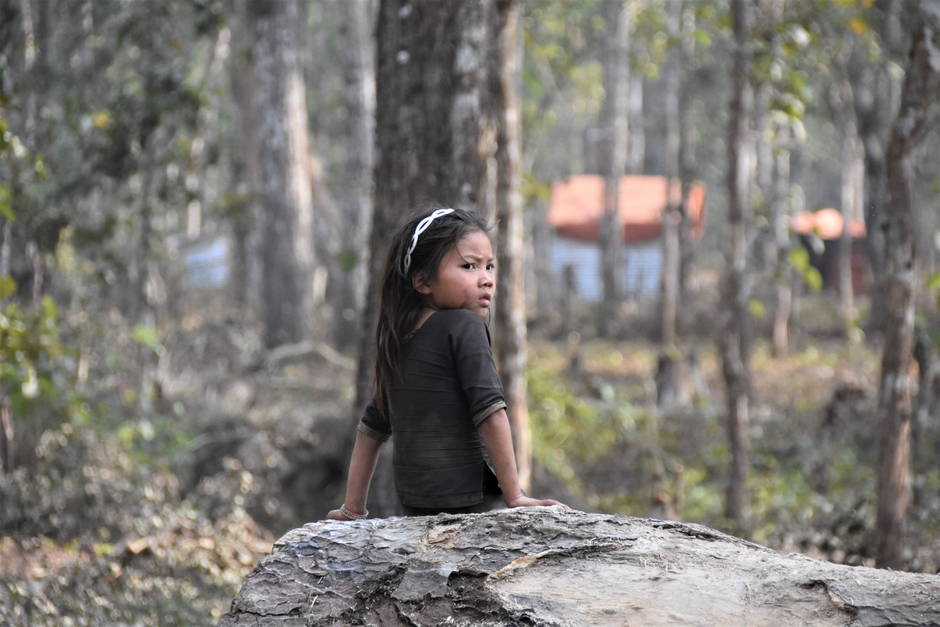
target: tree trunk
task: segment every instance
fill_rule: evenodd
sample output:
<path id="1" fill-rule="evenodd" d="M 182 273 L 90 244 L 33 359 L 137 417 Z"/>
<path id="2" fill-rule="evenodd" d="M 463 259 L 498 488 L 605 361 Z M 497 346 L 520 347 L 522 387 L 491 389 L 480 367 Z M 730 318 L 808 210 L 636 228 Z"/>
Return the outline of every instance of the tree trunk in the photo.
<path id="1" fill-rule="evenodd" d="M 727 397 L 727 428 L 730 446 L 731 464 L 724 514 L 741 530 L 748 529 L 749 503 L 747 484 L 749 464 L 749 352 L 747 332 L 749 322 L 747 306 L 749 295 L 746 259 L 750 210 L 748 176 L 750 168 L 750 143 L 748 139 L 752 106 L 749 86 L 751 25 L 751 8 L 748 0 L 733 0 L 731 6 L 734 35 L 734 53 L 728 143 L 728 174 L 730 245 L 723 288 L 725 307 L 719 341 L 719 348 Z"/>
<path id="2" fill-rule="evenodd" d="M 679 265 L 678 272 L 678 299 L 680 303 L 688 302 L 691 270 L 694 262 L 694 244 L 692 238 L 692 224 L 688 209 L 688 200 L 692 184 L 695 177 L 695 151 L 692 139 L 694 132 L 692 109 L 694 87 L 691 80 L 687 77 L 679 82 L 679 178 L 681 186 L 681 212 L 678 230 Z M 681 69 L 693 62 L 695 50 L 695 13 L 693 3 L 683 0 L 680 29 L 680 54 L 678 64 Z M 676 325 L 680 335 L 691 325 L 691 307 L 679 306 Z"/>
<path id="3" fill-rule="evenodd" d="M 627 128 L 626 149 L 627 153 L 625 166 L 627 173 L 638 174 L 643 174 L 645 170 L 646 135 L 644 125 L 644 88 L 645 78 L 640 71 L 633 72 L 628 60 L 624 60 L 628 84 L 627 95 Z M 634 39 L 630 38 L 632 44 Z"/>
<path id="4" fill-rule="evenodd" d="M 773 261 L 774 296 L 772 332 L 772 350 L 774 355 L 781 355 L 789 349 L 789 322 L 792 309 L 792 294 L 793 274 L 788 258 L 790 243 L 790 158 L 787 143 L 792 129 L 788 125 L 772 120 L 769 115 L 765 122 L 765 130 L 773 140 L 767 142 L 768 152 L 764 157 L 767 161 L 766 202 L 772 234 L 770 257 Z M 782 55 L 782 46 L 777 29 L 784 19 L 786 0 L 765 0 L 764 10 L 770 18 L 768 43 L 771 63 L 779 63 Z"/>
<path id="5" fill-rule="evenodd" d="M 864 161 L 863 146 L 859 135 L 854 103 L 854 92 L 843 61 L 841 71 L 841 77 L 836 87 L 835 108 L 842 136 L 840 198 L 843 226 L 838 249 L 838 286 L 840 301 L 840 313 L 843 330 L 847 340 L 852 340 L 856 314 L 852 270 L 852 238 L 850 225 L 863 211 Z"/>
<path id="6" fill-rule="evenodd" d="M 349 0 L 341 4 L 344 41 L 341 62 L 343 66 L 346 140 L 342 192 L 339 200 L 343 209 L 341 219 L 342 242 L 339 255 L 339 267 L 342 274 L 337 278 L 335 338 L 341 346 L 354 346 L 361 329 L 360 317 L 362 310 L 367 271 L 366 258 L 368 231 L 372 210 L 372 178 L 374 138 L 375 86 L 373 62 L 372 15 L 370 0 Z"/>
<path id="7" fill-rule="evenodd" d="M 497 188 L 496 162 L 498 125 L 490 100 L 501 77 L 488 75 L 487 55 L 491 45 L 487 19 L 495 9 L 495 0 L 477 0 L 446 4 L 433 0 L 382 0 L 378 9 L 376 72 L 376 133 L 375 200 L 370 239 L 369 283 L 362 321 L 363 329 L 356 388 L 356 418 L 372 396 L 371 380 L 375 362 L 375 332 L 379 289 L 390 236 L 404 216 L 433 203 L 471 209 L 491 218 L 495 215 Z M 391 471 L 386 461 L 379 464 L 369 509 L 379 515 L 388 515 L 398 508 L 394 494 L 380 488 Z"/>
<path id="8" fill-rule="evenodd" d="M 604 98 L 601 115 L 600 165 L 604 179 L 604 211 L 600 233 L 602 288 L 602 302 L 599 310 L 598 329 L 601 336 L 609 336 L 616 326 L 622 292 L 623 229 L 619 219 L 619 181 L 624 174 L 627 152 L 627 88 L 629 83 L 627 50 L 630 25 L 629 20 L 630 15 L 622 0 L 604 0 L 603 7 L 606 29 L 603 62 Z"/>
<path id="9" fill-rule="evenodd" d="M 864 57 L 849 68 L 861 68 L 852 77 L 856 95 L 855 102 L 858 127 L 864 148 L 864 216 L 866 227 L 866 246 L 873 278 L 869 316 L 866 327 L 870 338 L 882 336 L 886 313 L 883 296 L 885 290 L 886 245 L 880 210 L 885 201 L 885 140 L 890 122 L 890 113 L 894 110 L 898 88 L 898 82 L 889 71 L 886 64 L 874 66 Z M 880 7 L 884 12 L 877 21 L 887 48 L 896 48 L 901 30 L 898 13 L 904 10 L 903 5 L 896 3 L 886 3 Z"/>
<path id="10" fill-rule="evenodd" d="M 298 3 L 281 0 L 256 0 L 248 3 L 249 15 L 254 27 L 254 83 L 258 117 L 260 179 L 258 192 L 263 210 L 262 291 L 264 342 L 267 347 L 296 342 L 312 337 L 315 314 L 313 302 L 314 254 L 313 204 L 308 155 L 309 151 L 305 86 L 300 62 L 301 56 L 296 30 L 300 16 Z"/>
<path id="11" fill-rule="evenodd" d="M 914 151 L 929 130 L 935 115 L 931 110 L 940 86 L 940 66 L 936 62 L 936 52 L 940 47 L 940 1 L 922 1 L 920 21 L 915 32 L 899 110 L 891 132 L 886 154 L 886 196 L 882 211 L 886 249 L 885 295 L 885 339 L 882 356 L 879 401 L 881 455 L 878 479 L 878 507 L 876 525 L 877 561 L 879 566 L 897 568 L 903 565 L 904 525 L 911 492 L 910 453 L 911 405 L 912 385 L 911 368 L 913 341 L 915 268 L 913 179 Z"/>
<path id="12" fill-rule="evenodd" d="M 771 212 L 776 250 L 775 290 L 772 338 L 772 349 L 774 356 L 780 356 L 788 352 L 790 331 L 789 326 L 793 301 L 792 288 L 794 276 L 788 258 L 790 243 L 790 221 L 789 200 L 790 178 L 790 154 L 788 149 L 780 147 L 775 154 L 773 171 L 774 189 Z"/>
<path id="13" fill-rule="evenodd" d="M 552 509 L 523 508 L 476 515 L 397 518 L 354 522 L 325 521 L 292 530 L 275 542 L 273 553 L 263 559 L 245 579 L 220 627 L 280 624 L 461 625 L 794 625 L 934 625 L 940 623 L 940 580 L 935 576 L 839 565 L 794 554 L 784 554 L 699 525 Z"/>
<path id="14" fill-rule="evenodd" d="M 666 124 L 665 155 L 667 187 L 666 197 L 667 203 L 662 216 L 662 263 L 660 309 L 661 320 L 660 333 L 661 349 L 667 353 L 674 348 L 677 338 L 677 314 L 679 307 L 679 283 L 680 261 L 679 223 L 681 219 L 683 198 L 679 177 L 681 170 L 680 136 L 681 128 L 680 76 L 681 68 L 680 46 L 682 39 L 680 34 L 684 2 L 677 2 L 667 9 L 667 36 L 671 42 L 663 68 L 665 120 Z"/>
<path id="15" fill-rule="evenodd" d="M 531 483 L 531 446 L 525 373 L 526 363 L 526 315 L 524 223 L 519 169 L 521 160 L 520 126 L 521 116 L 517 97 L 521 60 L 519 25 L 521 8 L 519 0 L 498 0 L 492 14 L 489 76 L 495 93 L 493 114 L 498 123 L 496 162 L 497 169 L 498 253 L 499 280 L 497 284 L 496 331 L 496 350 L 499 370 L 509 408 L 520 487 L 527 491 Z"/>
<path id="16" fill-rule="evenodd" d="M 233 141 L 233 147 L 228 151 L 232 180 L 232 188 L 242 199 L 228 208 L 232 246 L 231 271 L 229 277 L 229 291 L 234 307 L 243 320 L 257 319 L 260 313 L 260 265 L 259 260 L 260 240 L 256 226 L 262 222 L 260 211 L 255 210 L 260 181 L 258 118 L 254 94 L 252 67 L 254 62 L 250 34 L 251 26 L 246 14 L 245 0 L 238 0 L 233 11 L 231 30 L 232 51 L 229 57 L 229 82 L 234 101 L 234 116 L 241 131 Z"/>

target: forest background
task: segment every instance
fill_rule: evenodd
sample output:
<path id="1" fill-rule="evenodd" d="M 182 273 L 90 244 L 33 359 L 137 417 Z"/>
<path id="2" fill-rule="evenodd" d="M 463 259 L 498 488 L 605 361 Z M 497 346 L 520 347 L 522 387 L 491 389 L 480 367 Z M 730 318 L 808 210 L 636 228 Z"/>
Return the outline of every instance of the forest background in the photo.
<path id="1" fill-rule="evenodd" d="M 2 0 L 0 18 L 0 621 L 13 624 L 207 623 L 225 611 L 242 578 L 278 535 L 338 506 L 355 423 L 367 396 L 377 266 L 393 225 L 428 202 L 472 207 L 496 222 L 500 290 L 492 322 L 497 359 L 507 389 L 522 474 L 534 493 L 557 497 L 581 509 L 697 521 L 781 549 L 844 562 L 936 573 L 940 567 L 940 429 L 937 424 L 938 254 L 940 39 L 940 2 L 930 1 L 806 0 L 462 0 L 172 0 Z M 606 193 L 600 231 L 602 298 L 586 302 L 547 261 L 553 236 L 546 220 L 552 184 L 577 173 L 602 176 Z M 622 174 L 658 174 L 679 182 L 661 217 L 662 280 L 655 296 L 623 290 L 622 239 L 614 201 Z M 871 288 L 856 292 L 849 261 L 854 237 L 847 227 L 833 241 L 792 228 L 794 215 L 828 206 L 867 227 L 862 246 Z M 693 181 L 708 190 L 702 237 L 693 237 L 685 199 Z M 375 516 L 397 512 L 384 459 L 369 504 Z M 829 282 L 812 260 L 827 245 L 839 262 Z"/>

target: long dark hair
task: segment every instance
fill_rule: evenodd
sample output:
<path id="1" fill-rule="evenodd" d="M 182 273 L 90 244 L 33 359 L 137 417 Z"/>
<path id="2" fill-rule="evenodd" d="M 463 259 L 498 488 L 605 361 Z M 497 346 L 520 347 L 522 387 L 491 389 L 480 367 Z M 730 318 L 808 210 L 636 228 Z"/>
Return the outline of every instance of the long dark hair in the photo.
<path id="1" fill-rule="evenodd" d="M 376 331 L 377 353 L 375 370 L 376 400 L 383 412 L 388 413 L 388 393 L 400 355 L 402 340 L 415 328 L 422 307 L 421 295 L 413 287 L 413 279 L 416 275 L 434 280 L 442 258 L 467 232 L 480 231 L 488 234 L 491 228 L 480 216 L 470 211 L 458 209 L 434 219 L 420 235 L 406 268 L 405 258 L 411 246 L 415 231 L 421 221 L 431 215 L 436 208 L 431 208 L 412 215 L 394 234 L 388 253 L 381 287 L 380 306 Z"/>

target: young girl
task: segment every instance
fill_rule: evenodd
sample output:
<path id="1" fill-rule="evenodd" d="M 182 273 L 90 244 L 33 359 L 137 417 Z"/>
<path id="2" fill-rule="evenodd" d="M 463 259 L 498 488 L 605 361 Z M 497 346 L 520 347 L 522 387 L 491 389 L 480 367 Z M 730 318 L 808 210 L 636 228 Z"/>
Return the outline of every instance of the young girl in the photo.
<path id="1" fill-rule="evenodd" d="M 486 224 L 474 213 L 457 209 L 439 209 L 408 221 L 394 237 L 385 266 L 377 331 L 376 394 L 360 421 L 350 464 L 344 505 L 326 515 L 333 520 L 365 519 L 367 494 L 381 444 L 393 434 L 395 483 L 402 505 L 408 515 L 479 512 L 491 509 L 492 494 L 500 494 L 508 507 L 561 505 L 558 501 L 527 498 L 520 490 L 503 390 L 493 360 L 486 321 L 495 292 L 494 258 Z"/>

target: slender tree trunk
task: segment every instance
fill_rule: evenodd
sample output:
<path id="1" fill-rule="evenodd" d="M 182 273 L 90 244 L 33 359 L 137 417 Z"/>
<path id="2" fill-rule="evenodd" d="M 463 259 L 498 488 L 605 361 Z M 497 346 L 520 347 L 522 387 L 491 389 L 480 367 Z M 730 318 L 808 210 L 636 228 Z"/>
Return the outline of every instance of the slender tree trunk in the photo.
<path id="1" fill-rule="evenodd" d="M 229 80 L 234 99 L 234 108 L 240 131 L 229 154 L 231 162 L 233 189 L 244 198 L 231 208 L 232 268 L 230 276 L 230 293 L 236 310 L 245 320 L 260 317 L 261 275 L 260 258 L 261 240 L 257 225 L 262 224 L 262 214 L 257 209 L 257 200 L 261 183 L 259 155 L 258 113 L 254 96 L 253 49 L 250 33 L 251 25 L 246 13 L 246 0 L 238 0 L 233 12 L 232 27 L 232 51 L 229 58 Z"/>
<path id="2" fill-rule="evenodd" d="M 885 184 L 886 152 L 885 140 L 890 122 L 890 112 L 894 110 L 898 88 L 898 82 L 885 67 L 878 68 L 867 62 L 856 64 L 862 69 L 853 79 L 856 92 L 855 101 L 859 132 L 864 146 L 865 190 L 864 216 L 866 227 L 866 246 L 873 277 L 869 316 L 867 323 L 868 337 L 877 338 L 882 337 L 886 314 L 884 300 L 886 276 L 886 244 L 881 212 L 886 196 Z M 880 24 L 888 48 L 898 48 L 901 29 L 899 13 L 905 10 L 902 3 L 885 3 L 882 8 L 884 12 Z"/>
<path id="3" fill-rule="evenodd" d="M 626 169 L 627 173 L 640 174 L 644 173 L 645 167 L 646 137 L 644 125 L 644 89 L 645 79 L 642 73 L 632 71 L 629 65 L 629 61 L 624 60 L 625 70 L 628 77 L 627 110 L 627 146 Z"/>
<path id="4" fill-rule="evenodd" d="M 730 445 L 731 466 L 724 514 L 741 530 L 747 530 L 749 515 L 749 499 L 747 485 L 749 465 L 749 353 L 747 331 L 749 323 L 747 306 L 749 291 L 746 256 L 750 211 L 748 178 L 750 162 L 748 135 L 752 113 L 752 95 L 749 88 L 751 23 L 751 7 L 748 0 L 732 0 L 731 9 L 734 34 L 734 51 L 728 144 L 728 178 L 730 237 L 726 274 L 723 279 L 723 292 L 725 304 L 719 342 L 727 399 L 727 428 Z"/>
<path id="5" fill-rule="evenodd" d="M 521 7 L 519 0 L 498 0 L 492 14 L 490 64 L 488 71 L 494 91 L 494 116 L 498 121 L 497 150 L 496 154 L 497 176 L 496 196 L 498 211 L 499 239 L 498 243 L 499 279 L 497 286 L 496 329 L 498 367 L 509 407 L 520 486 L 524 490 L 529 489 L 531 482 L 531 447 L 525 374 L 526 358 L 526 316 L 524 221 L 520 183 L 521 144 L 520 131 L 521 118 L 518 100 L 518 80 L 520 75 L 521 53 L 519 30 Z"/>
<path id="6" fill-rule="evenodd" d="M 685 21 L 686 3 L 680 0 L 667 9 L 667 35 L 671 43 L 664 66 L 663 80 L 665 85 L 664 101 L 666 124 L 665 160 L 666 186 L 666 204 L 662 217 L 662 264 L 660 304 L 660 340 L 661 344 L 656 376 L 657 403 L 660 407 L 675 404 L 679 399 L 680 376 L 682 356 L 678 345 L 679 312 L 681 308 L 681 287 L 682 257 L 683 231 L 688 235 L 687 213 L 684 206 L 688 185 L 680 178 L 684 173 L 682 152 L 688 140 L 683 134 L 684 119 L 680 76 L 684 56 L 685 36 L 683 25 Z M 653 472 L 659 482 L 662 478 L 662 464 L 658 457 Z M 658 425 L 654 415 L 650 427 L 652 437 L 658 438 Z M 656 485 L 653 493 L 662 493 L 661 486 Z"/>
<path id="7" fill-rule="evenodd" d="M 774 356 L 784 355 L 789 350 L 789 325 L 792 308 L 792 296 L 793 274 L 787 257 L 790 245 L 790 222 L 789 199 L 790 177 L 790 154 L 788 149 L 779 148 L 774 157 L 774 191 L 771 211 L 776 253 L 775 291 L 772 338 L 772 348 Z"/>
<path id="8" fill-rule="evenodd" d="M 767 172 L 764 190 L 772 233 L 770 257 L 773 261 L 774 295 L 772 334 L 772 350 L 774 355 L 781 355 L 787 351 L 789 342 L 789 322 L 792 309 L 792 295 L 793 273 L 788 260 L 790 241 L 789 229 L 790 223 L 789 199 L 790 179 L 790 155 L 786 144 L 790 128 L 771 119 L 769 115 L 764 120 L 764 131 L 769 137 L 765 139 L 766 151 L 761 158 L 765 160 L 761 170 Z M 782 48 L 777 26 L 782 23 L 786 6 L 786 0 L 764 0 L 763 7 L 770 20 L 768 45 L 771 63 L 780 63 Z"/>
<path id="9" fill-rule="evenodd" d="M 337 294 L 335 337 L 342 346 L 354 345 L 361 328 L 361 316 L 367 272 L 366 258 L 368 231 L 372 210 L 372 182 L 375 100 L 371 0 L 348 0 L 341 3 L 343 14 L 343 30 L 347 44 L 341 47 L 344 82 L 344 99 L 346 115 L 344 189 L 340 201 L 343 208 L 341 219 L 342 240 L 339 263 L 341 273 Z"/>
<path id="10" fill-rule="evenodd" d="M 254 0 L 248 3 L 249 15 L 254 27 L 254 80 L 258 117 L 260 179 L 259 196 L 263 208 L 262 291 L 264 342 L 267 347 L 311 338 L 315 314 L 313 302 L 314 254 L 313 205 L 308 154 L 309 150 L 305 88 L 300 62 L 301 57 L 296 30 L 300 15 L 298 3 L 281 0 Z"/>
<path id="11" fill-rule="evenodd" d="M 679 303 L 687 303 L 690 285 L 690 275 L 693 264 L 695 251 L 692 236 L 692 217 L 689 212 L 688 202 L 695 174 L 694 146 L 692 140 L 694 129 L 692 115 L 693 89 L 691 80 L 686 78 L 680 81 L 679 90 L 679 176 L 681 187 L 681 211 L 678 233 L 679 242 L 678 297 Z M 683 0 L 680 29 L 680 54 L 678 64 L 680 69 L 693 62 L 695 49 L 695 40 L 693 36 L 695 28 L 695 15 L 693 3 Z M 679 305 L 676 325 L 680 336 L 691 324 L 691 307 Z"/>
<path id="12" fill-rule="evenodd" d="M 681 126 L 680 80 L 681 64 L 680 35 L 683 7 L 683 2 L 675 2 L 667 11 L 667 35 L 671 43 L 663 68 L 663 79 L 665 86 L 664 102 L 666 125 L 665 154 L 667 187 L 667 203 L 662 216 L 662 256 L 663 260 L 661 280 L 660 311 L 661 316 L 660 339 L 662 350 L 667 352 L 674 348 L 677 338 L 677 314 L 679 307 L 680 246 L 679 229 L 682 212 L 682 187 L 679 181 L 681 166 L 680 140 Z"/>
<path id="13" fill-rule="evenodd" d="M 911 494 L 910 447 L 912 379 L 911 372 L 913 340 L 915 268 L 913 175 L 915 150 L 926 134 L 936 116 L 932 110 L 940 85 L 940 66 L 936 62 L 936 51 L 940 49 L 940 1 L 925 0 L 920 3 L 920 21 L 915 32 L 898 114 L 892 129 L 886 153 L 886 199 L 882 209 L 886 248 L 885 339 L 882 356 L 879 401 L 881 454 L 878 481 L 878 507 L 876 524 L 877 562 L 881 567 L 901 568 L 905 562 L 903 553 L 905 520 Z"/>
<path id="14" fill-rule="evenodd" d="M 864 155 L 855 113 L 853 88 L 846 71 L 844 62 L 841 77 L 836 87 L 836 108 L 842 134 L 840 198 L 843 228 L 840 238 L 838 252 L 838 286 L 840 301 L 840 313 L 843 330 L 848 341 L 854 337 L 852 330 L 856 314 L 852 270 L 852 246 L 851 224 L 861 212 L 863 205 L 862 195 L 864 182 Z"/>
<path id="15" fill-rule="evenodd" d="M 627 89 L 629 78 L 627 74 L 628 61 L 629 13 L 622 0 L 604 0 L 603 7 L 606 29 L 603 68 L 605 93 L 601 116 L 600 164 L 604 180 L 604 212 L 600 231 L 601 247 L 603 296 L 599 313 L 598 328 L 601 336 L 607 336 L 615 329 L 622 293 L 623 230 L 619 218 L 619 182 L 624 173 L 627 153 L 626 139 L 628 131 L 627 118 Z"/>

